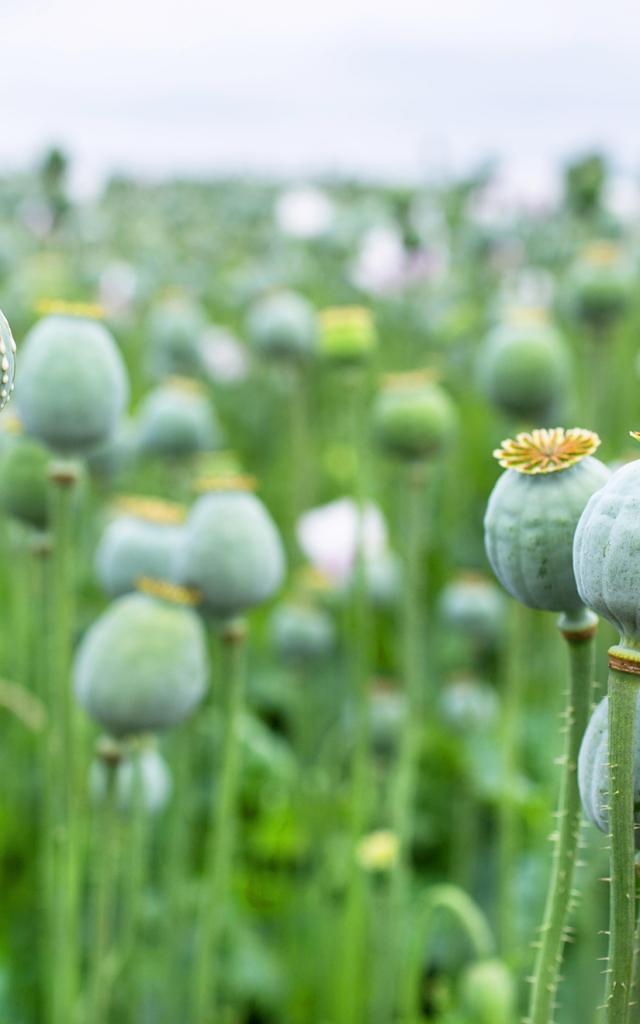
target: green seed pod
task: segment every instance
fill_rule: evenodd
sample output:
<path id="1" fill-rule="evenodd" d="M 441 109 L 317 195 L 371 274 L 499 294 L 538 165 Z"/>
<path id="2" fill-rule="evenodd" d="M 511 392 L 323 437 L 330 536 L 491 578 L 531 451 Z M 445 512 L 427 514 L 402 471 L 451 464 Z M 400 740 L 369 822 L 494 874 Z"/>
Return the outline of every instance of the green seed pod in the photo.
<path id="1" fill-rule="evenodd" d="M 390 456 L 409 461 L 424 460 L 439 454 L 450 441 L 456 426 L 456 413 L 451 399 L 433 380 L 431 374 L 419 371 L 403 374 L 393 374 L 388 377 L 374 404 L 372 415 L 374 434 L 382 449 Z"/>
<path id="2" fill-rule="evenodd" d="M 463 734 L 486 732 L 497 724 L 500 709 L 498 695 L 492 686 L 480 680 L 463 678 L 453 680 L 444 687 L 441 694 L 440 707 L 443 720 L 456 732 Z"/>
<path id="3" fill-rule="evenodd" d="M 179 562 L 184 536 L 182 524 L 187 513 L 181 506 L 153 499 L 130 498 L 121 500 L 117 507 L 121 514 L 107 526 L 97 547 L 95 561 L 96 575 L 101 586 L 108 596 L 114 598 L 135 590 L 141 578 L 163 579 L 173 583 L 178 582 Z"/>
<path id="4" fill-rule="evenodd" d="M 49 521 L 49 467 L 51 459 L 50 454 L 37 440 L 19 435 L 12 438 L 0 456 L 0 504 L 7 514 L 39 530 L 45 530 Z"/>
<path id="5" fill-rule="evenodd" d="M 494 453 L 506 471 L 498 480 L 490 497 L 485 516 L 485 548 L 493 571 L 504 588 L 523 604 L 534 609 L 563 612 L 577 611 L 582 605 L 574 576 L 572 558 L 573 537 L 579 519 L 591 495 L 605 484 L 609 476 L 608 468 L 592 456 L 600 442 L 596 434 L 578 428 L 566 431 L 557 427 L 553 430 L 535 430 L 530 434 L 519 434 L 515 440 L 504 441 L 501 448 Z"/>
<path id="6" fill-rule="evenodd" d="M 320 661 L 330 654 L 335 644 L 335 626 L 329 614 L 324 610 L 305 604 L 286 603 L 277 608 L 272 617 L 270 625 L 273 645 L 277 654 L 285 663 L 299 665 Z"/>
<path id="7" fill-rule="evenodd" d="M 103 482 L 109 482 L 120 475 L 133 461 L 136 453 L 137 439 L 136 426 L 132 418 L 124 418 L 118 425 L 114 434 L 106 443 L 91 451 L 87 457 L 87 465 L 90 473 L 93 478 Z"/>
<path id="8" fill-rule="evenodd" d="M 391 757 L 396 750 L 401 737 L 403 725 L 407 714 L 407 702 L 405 694 L 397 687 L 381 682 L 371 688 L 370 710 L 369 714 L 372 745 L 378 757 L 385 759 Z"/>
<path id="9" fill-rule="evenodd" d="M 274 293 L 259 301 L 250 311 L 247 323 L 248 336 L 255 349 L 265 356 L 276 360 L 293 361 L 303 360 L 312 356 L 315 350 L 317 333 L 317 319 L 313 307 L 301 296 L 293 292 L 283 291 Z"/>
<path id="10" fill-rule="evenodd" d="M 568 295 L 570 307 L 576 319 L 597 330 L 605 330 L 626 313 L 631 302 L 635 285 L 634 278 L 616 245 L 605 240 L 591 244 L 579 260 L 569 280 Z"/>
<path id="11" fill-rule="evenodd" d="M 7 404 L 14 390 L 16 365 L 16 347 L 9 324 L 1 310 L 0 312 L 0 411 Z"/>
<path id="12" fill-rule="evenodd" d="M 357 366 L 369 360 L 376 346 L 377 339 L 374 321 L 368 309 L 358 306 L 346 306 L 326 309 L 320 315 L 320 331 L 319 348 L 322 355 L 328 362 L 346 366 Z"/>
<path id="13" fill-rule="evenodd" d="M 73 674 L 76 697 L 83 708 L 107 733 L 115 737 L 152 732 L 175 726 L 193 711 L 206 692 L 208 673 L 206 639 L 201 620 L 193 608 L 163 600 L 144 592 L 118 598 L 87 631 L 76 654 Z M 180 588 L 173 588 L 179 600 L 187 600 L 187 593 Z"/>
<path id="14" fill-rule="evenodd" d="M 159 377 L 175 375 L 198 375 L 202 369 L 201 342 L 206 325 L 205 317 L 200 307 L 186 296 L 172 296 L 157 304 L 150 312 L 146 325 L 148 364 L 153 375 Z"/>
<path id="15" fill-rule="evenodd" d="M 486 959 L 472 964 L 465 969 L 460 981 L 460 997 L 462 1006 L 473 1024 L 512 1024 L 516 1015 L 516 987 L 512 976 L 505 964 L 499 959 Z"/>
<path id="16" fill-rule="evenodd" d="M 528 418 L 542 418 L 555 408 L 568 390 L 570 369 L 569 357 L 563 339 L 538 311 L 522 312 L 509 322 L 500 325 L 488 335 L 480 351 L 477 366 L 480 388 L 487 398 L 507 415 Z"/>
<path id="17" fill-rule="evenodd" d="M 137 419 L 138 431 L 138 447 L 140 451 L 159 456 L 172 457 L 187 456 L 221 447 L 222 441 L 222 431 L 212 405 L 198 382 L 182 378 L 173 378 L 148 394 L 139 407 Z"/>
<path id="18" fill-rule="evenodd" d="M 617 470 L 602 489 L 592 496 L 583 512 L 576 530 L 574 546 L 574 568 L 578 591 L 584 604 L 614 625 L 620 633 L 623 646 L 637 646 L 640 635 L 640 593 L 638 589 L 638 575 L 640 571 L 640 549 L 638 543 L 638 514 L 640 510 L 640 461 L 636 460 Z"/>
<path id="19" fill-rule="evenodd" d="M 586 817 L 604 833 L 609 834 L 609 766 L 608 697 L 604 697 L 594 710 L 582 742 L 578 762 L 578 782 L 581 800 Z M 635 718 L 634 783 L 634 802 L 635 840 L 636 848 L 640 849 L 640 701 L 637 701 Z"/>
<path id="20" fill-rule="evenodd" d="M 127 404 L 129 391 L 126 369 L 115 341 L 104 325 L 79 315 L 56 315 L 45 316 L 28 333 L 21 348 L 20 381 L 16 396 L 18 412 L 27 432 L 61 453 L 86 453 L 105 443 L 114 432 Z"/>
<path id="21" fill-rule="evenodd" d="M 478 574 L 464 573 L 443 588 L 438 601 L 438 610 L 442 621 L 454 630 L 481 642 L 489 644 L 495 642 L 503 631 L 505 612 L 504 596 L 492 581 Z"/>
<path id="22" fill-rule="evenodd" d="M 273 520 L 260 500 L 253 494 L 237 489 L 213 491 L 203 495 L 195 502 L 186 524 L 180 581 L 201 591 L 205 607 L 216 618 L 229 619 L 265 601 L 275 593 L 283 581 L 285 570 L 285 560 L 282 542 Z M 224 487 L 234 487 L 234 482 L 226 479 L 221 482 Z M 237 485 L 243 485 L 240 477 Z"/>
<path id="23" fill-rule="evenodd" d="M 171 796 L 172 782 L 170 770 L 162 754 L 153 746 L 140 752 L 136 758 L 126 756 L 116 767 L 116 799 L 118 808 L 125 813 L 132 811 L 136 806 L 137 799 L 141 799 L 142 805 L 147 814 L 156 814 L 163 810 Z M 107 791 L 107 769 L 103 759 L 98 756 L 91 765 L 89 784 L 91 796 L 96 803 L 103 802 Z M 136 789 L 138 785 L 142 788 L 139 797 Z"/>

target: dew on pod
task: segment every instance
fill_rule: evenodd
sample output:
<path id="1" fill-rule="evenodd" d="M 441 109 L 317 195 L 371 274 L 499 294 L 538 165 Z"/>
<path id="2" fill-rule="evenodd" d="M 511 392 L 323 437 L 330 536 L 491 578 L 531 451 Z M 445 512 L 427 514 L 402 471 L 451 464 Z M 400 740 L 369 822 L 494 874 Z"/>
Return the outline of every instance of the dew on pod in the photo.
<path id="1" fill-rule="evenodd" d="M 341 306 L 324 309 L 319 316 L 320 327 L 319 344 L 319 352 L 325 360 L 338 366 L 357 366 L 369 362 L 377 343 L 377 335 L 374 320 L 369 310 L 362 306 Z"/>
<path id="2" fill-rule="evenodd" d="M 336 632 L 333 620 L 327 611 L 306 602 L 294 601 L 289 600 L 277 607 L 270 619 L 270 629 L 273 647 L 277 655 L 286 664 L 303 665 L 320 661 L 327 658 L 334 648 L 336 640 Z"/>
<path id="3" fill-rule="evenodd" d="M 570 378 L 570 362 L 567 347 L 561 335 L 549 322 L 544 310 L 515 310 L 510 318 L 493 329 L 486 338 L 479 352 L 477 363 L 477 374 L 480 388 L 489 401 L 507 415 L 532 419 L 547 416 L 557 408 L 568 391 Z"/>
<path id="4" fill-rule="evenodd" d="M 186 508 L 178 504 L 151 498 L 131 496 L 120 498 L 114 505 L 115 518 L 106 526 L 96 550 L 95 561 L 96 576 L 106 594 L 113 598 L 135 590 L 139 579 L 145 577 L 178 583 L 180 553 L 184 537 L 183 524 L 186 517 Z"/>
<path id="5" fill-rule="evenodd" d="M 228 620 L 264 602 L 275 594 L 283 582 L 285 571 L 284 549 L 278 529 L 262 501 L 252 491 L 255 482 L 250 477 L 233 475 L 200 478 L 197 488 L 203 492 L 193 505 L 185 525 L 185 537 L 181 560 L 181 582 L 198 590 L 202 596 L 204 609 L 215 618 Z"/>
<path id="6" fill-rule="evenodd" d="M 222 430 L 213 406 L 202 385 L 197 381 L 187 378 L 171 378 L 147 394 L 140 404 L 136 415 L 137 433 L 137 447 L 140 452 L 163 457 L 189 456 L 221 447 L 223 442 Z"/>
<path id="7" fill-rule="evenodd" d="M 596 707 L 590 720 L 581 745 L 578 763 L 578 780 L 582 805 L 586 818 L 605 834 L 610 835 L 609 809 L 611 805 L 610 794 L 609 763 L 609 697 L 604 697 Z M 636 699 L 633 764 L 633 773 L 634 836 L 636 848 L 640 850 L 640 701 Z"/>
<path id="8" fill-rule="evenodd" d="M 118 808 L 125 813 L 134 811 L 138 798 L 147 814 L 156 814 L 162 811 L 170 799 L 173 787 L 170 769 L 165 759 L 155 746 L 147 744 L 140 752 L 127 754 L 118 762 L 116 770 L 116 800 Z M 105 799 L 108 788 L 108 771 L 102 757 L 98 756 L 93 761 L 90 769 L 89 786 L 92 799 L 99 804 Z M 138 796 L 137 786 L 142 788 Z"/>
<path id="9" fill-rule="evenodd" d="M 149 368 L 154 376 L 163 377 L 174 375 L 198 375 L 202 369 L 201 339 L 206 326 L 204 313 L 198 304 L 186 295 L 172 294 L 154 305 L 149 313 L 145 327 L 148 343 L 146 348 Z"/>
<path id="10" fill-rule="evenodd" d="M 567 285 L 567 303 L 572 314 L 580 322 L 597 330 L 604 331 L 622 317 L 629 307 L 633 297 L 635 281 L 631 268 L 618 245 L 605 239 L 592 243 L 584 250 L 571 272 Z"/>
<path id="11" fill-rule="evenodd" d="M 164 582 L 146 580 L 140 583 L 146 591 L 117 598 L 88 630 L 82 640 L 75 658 L 73 672 L 75 694 L 81 706 L 108 734 L 117 738 L 155 732 L 175 726 L 193 712 L 204 696 L 208 680 L 208 668 L 205 632 L 200 618 L 193 606 L 199 599 L 193 591 Z"/>
<path id="12" fill-rule="evenodd" d="M 607 481 L 610 475 L 607 467 L 593 456 L 600 443 L 598 436 L 589 430 L 556 428 L 551 430 L 539 429 L 502 442 L 494 454 L 505 471 L 498 480 L 490 496 L 485 516 L 485 549 L 493 571 L 504 588 L 521 603 L 533 609 L 562 612 L 575 612 L 583 606 L 574 577 L 572 552 L 574 532 L 587 502 Z"/>
<path id="13" fill-rule="evenodd" d="M 19 433 L 15 433 L 0 452 L 0 506 L 10 516 L 38 530 L 45 530 L 49 522 L 49 476 L 50 454 L 46 448 L 36 440 Z"/>
<path id="14" fill-rule="evenodd" d="M 250 310 L 247 321 L 247 333 L 254 350 L 264 356 L 275 360 L 296 362 L 310 358 L 315 352 L 317 337 L 317 318 L 313 306 L 299 294 L 288 291 L 277 291 L 259 300 Z"/>
<path id="15" fill-rule="evenodd" d="M 442 622 L 454 630 L 471 637 L 480 642 L 487 644 L 495 643 L 503 632 L 505 617 L 505 600 L 503 594 L 492 581 L 478 573 L 464 572 L 443 587 L 438 599 L 438 611 Z"/>
<path id="16" fill-rule="evenodd" d="M 44 317 L 27 333 L 20 351 L 20 381 L 16 396 L 16 405 L 26 433 L 35 437 L 54 450 L 64 454 L 85 454 L 105 443 L 114 433 L 128 402 L 129 390 L 127 372 L 116 342 L 106 327 L 95 319 L 97 308 L 74 304 L 55 304 L 53 313 Z"/>
<path id="17" fill-rule="evenodd" d="M 421 461 L 436 456 L 450 443 L 457 424 L 456 412 L 452 401 L 446 392 L 437 384 L 431 371 L 418 370 L 405 373 L 391 374 L 387 376 L 373 406 L 372 419 L 374 435 L 382 450 L 389 456 L 408 461 Z"/>
<path id="18" fill-rule="evenodd" d="M 16 369 L 16 345 L 8 321 L 0 310 L 0 410 L 4 408 L 9 401 L 14 390 Z"/>

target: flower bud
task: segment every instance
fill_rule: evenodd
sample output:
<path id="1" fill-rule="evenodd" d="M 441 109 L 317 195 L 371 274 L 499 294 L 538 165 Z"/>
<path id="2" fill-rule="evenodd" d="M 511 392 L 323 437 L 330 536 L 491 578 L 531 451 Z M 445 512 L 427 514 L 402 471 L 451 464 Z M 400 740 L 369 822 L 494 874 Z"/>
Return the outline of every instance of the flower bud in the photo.
<path id="1" fill-rule="evenodd" d="M 320 315 L 320 333 L 319 348 L 322 355 L 327 361 L 340 365 L 355 366 L 368 361 L 376 346 L 376 331 L 374 321 L 368 309 L 358 306 L 345 306 L 325 309 Z"/>

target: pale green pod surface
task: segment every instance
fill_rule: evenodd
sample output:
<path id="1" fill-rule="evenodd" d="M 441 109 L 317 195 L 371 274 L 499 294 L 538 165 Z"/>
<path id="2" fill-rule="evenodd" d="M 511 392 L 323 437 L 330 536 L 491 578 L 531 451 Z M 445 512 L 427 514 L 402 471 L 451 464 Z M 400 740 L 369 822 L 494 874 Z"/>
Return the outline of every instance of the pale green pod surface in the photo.
<path id="1" fill-rule="evenodd" d="M 377 397 L 372 412 L 374 434 L 381 448 L 391 456 L 407 460 L 425 459 L 437 455 L 450 441 L 455 431 L 457 420 L 455 408 L 452 401 L 444 390 L 432 382 L 427 382 L 412 386 L 391 386 L 382 390 Z"/>
<path id="2" fill-rule="evenodd" d="M 283 291 L 272 294 L 261 300 L 251 309 L 247 323 L 248 336 L 256 351 L 275 359 L 290 360 L 298 360 L 310 357 L 315 350 L 317 334 L 317 319 L 315 311 L 309 302 L 301 296 L 293 292 Z"/>
<path id="3" fill-rule="evenodd" d="M 95 562 L 96 576 L 105 593 L 113 598 L 135 590 L 139 579 L 145 577 L 177 583 L 179 578 L 179 564 L 184 535 L 183 527 L 175 524 L 147 522 L 132 516 L 122 516 L 110 523 L 103 534 L 96 551 Z"/>
<path id="4" fill-rule="evenodd" d="M 570 370 L 569 356 L 563 338 L 548 324 L 517 325 L 505 324 L 498 327 L 488 335 L 480 351 L 478 361 L 478 376 L 481 389 L 489 400 L 510 416 L 535 417 L 543 415 L 556 406 L 568 390 Z"/>
<path id="5" fill-rule="evenodd" d="M 201 592 L 205 605 L 214 616 L 226 619 L 241 613 L 267 600 L 278 590 L 284 578 L 285 560 L 282 542 L 276 526 L 262 502 L 254 494 L 234 491 L 209 493 L 197 499 L 186 523 L 180 582 Z"/>
<path id="6" fill-rule="evenodd" d="M 270 622 L 274 650 L 284 662 L 298 664 L 319 661 L 330 654 L 335 644 L 335 627 L 332 619 L 326 611 L 310 606 L 289 603 L 281 605 L 274 613 Z"/>
<path id="7" fill-rule="evenodd" d="M 26 336 L 20 352 L 20 376 L 15 398 L 19 414 L 26 431 L 56 451 L 83 454 L 105 443 L 115 430 L 128 402 L 129 388 L 125 365 L 113 337 L 102 324 L 82 317 L 51 315 L 40 320 Z"/>
<path id="8" fill-rule="evenodd" d="M 569 300 L 572 311 L 576 318 L 593 327 L 604 329 L 612 324 L 627 311 L 633 297 L 634 277 L 626 263 L 615 254 L 614 247 L 604 242 L 595 244 L 595 249 L 612 249 L 611 258 L 602 260 L 584 260 L 576 266 L 569 283 Z"/>
<path id="9" fill-rule="evenodd" d="M 4 314 L 0 311 L 0 410 L 7 404 L 14 390 L 16 370 L 16 347 L 9 324 Z"/>
<path id="10" fill-rule="evenodd" d="M 222 430 L 210 400 L 196 388 L 169 382 L 150 392 L 143 400 L 139 407 L 137 419 L 137 438 L 139 450 L 153 455 L 173 457 L 190 455 L 220 448 L 223 443 Z"/>
<path id="11" fill-rule="evenodd" d="M 172 780 L 169 766 L 160 752 L 154 748 L 141 752 L 136 760 L 128 756 L 117 766 L 116 789 L 116 798 L 119 809 L 127 813 L 135 808 L 138 797 L 136 786 L 141 785 L 140 795 L 143 809 L 149 814 L 159 813 L 166 805 L 172 793 Z M 91 765 L 89 784 L 92 799 L 99 804 L 106 796 L 107 788 L 107 770 L 102 758 L 96 758 Z"/>
<path id="12" fill-rule="evenodd" d="M 505 600 L 502 593 L 491 580 L 469 574 L 452 581 L 443 588 L 438 601 L 438 610 L 443 623 L 466 635 L 485 642 L 490 642 L 498 638 L 503 630 L 505 615 Z"/>
<path id="13" fill-rule="evenodd" d="M 461 1003 L 473 1024 L 512 1024 L 516 1016 L 517 993 L 514 980 L 505 963 L 498 959 L 485 959 L 472 964 L 464 970 L 460 983 Z"/>
<path id="14" fill-rule="evenodd" d="M 443 687 L 440 700 L 440 707 L 443 720 L 455 731 L 461 734 L 485 731 L 496 725 L 499 717 L 500 706 L 497 691 L 483 680 L 470 679 L 455 679 Z"/>
<path id="15" fill-rule="evenodd" d="M 137 443 L 137 431 L 133 420 L 125 417 L 118 425 L 113 435 L 103 444 L 89 453 L 87 457 L 87 464 L 92 477 L 104 481 L 110 481 L 124 471 L 133 461 L 136 453 Z"/>
<path id="16" fill-rule="evenodd" d="M 581 800 L 586 817 L 604 833 L 609 834 L 609 820 L 608 809 L 610 805 L 609 792 L 608 719 L 608 698 L 606 697 L 596 706 L 582 741 L 578 762 L 578 782 Z M 640 848 L 640 700 L 636 704 L 634 767 L 634 777 L 635 839 L 636 847 Z"/>
<path id="17" fill-rule="evenodd" d="M 508 468 L 498 480 L 491 494 L 485 516 L 485 549 L 492 569 L 499 581 L 510 594 L 526 606 L 540 610 L 570 612 L 579 609 L 583 602 L 578 592 L 574 576 L 572 555 L 574 535 L 578 521 L 589 498 L 605 484 L 609 476 L 607 466 L 589 455 L 581 461 L 560 471 L 532 476 Z"/>
<path id="18" fill-rule="evenodd" d="M 47 527 L 49 520 L 49 467 L 51 459 L 50 453 L 36 440 L 23 436 L 11 437 L 0 457 L 0 504 L 7 514 L 41 530 Z"/>
<path id="19" fill-rule="evenodd" d="M 576 529 L 574 548 L 574 568 L 578 591 L 584 604 L 613 624 L 622 637 L 636 638 L 640 636 L 640 590 L 638 582 L 640 578 L 640 461 L 634 461 L 617 470 L 602 489 L 594 494 L 586 506 Z"/>
<path id="20" fill-rule="evenodd" d="M 156 376 L 185 375 L 198 374 L 202 371 L 201 340 L 206 324 L 204 315 L 198 304 L 183 296 L 177 296 L 163 300 L 151 310 L 146 324 L 147 344 L 147 361 L 150 369 Z"/>
<path id="21" fill-rule="evenodd" d="M 208 674 L 205 633 L 201 621 L 193 609 L 168 603 L 143 594 L 133 594 L 117 599 L 89 629 L 82 640 L 75 659 L 73 676 L 76 696 L 82 707 L 108 733 L 116 737 L 157 731 L 176 725 L 190 714 L 205 694 Z"/>

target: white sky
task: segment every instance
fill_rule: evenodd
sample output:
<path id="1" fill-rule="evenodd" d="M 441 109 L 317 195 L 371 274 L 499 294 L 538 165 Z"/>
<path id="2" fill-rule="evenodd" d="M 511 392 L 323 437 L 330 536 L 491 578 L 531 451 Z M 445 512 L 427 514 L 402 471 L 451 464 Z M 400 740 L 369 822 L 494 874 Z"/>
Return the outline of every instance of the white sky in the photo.
<path id="1" fill-rule="evenodd" d="M 51 140 L 68 144 L 86 178 L 116 168 L 153 172 L 255 169 L 295 173 L 331 169 L 404 175 L 499 154 L 533 174 L 574 149 L 600 142 L 610 148 L 622 166 L 640 167 L 640 72 L 637 58 L 640 29 L 640 6 L 630 0 L 540 0 L 534 5 L 508 0 L 323 0 L 312 4 L 294 0 L 183 0 L 178 4 L 153 0 L 48 0 L 0 0 L 3 47 L 0 65 L 0 160 L 6 167 L 26 160 Z"/>

